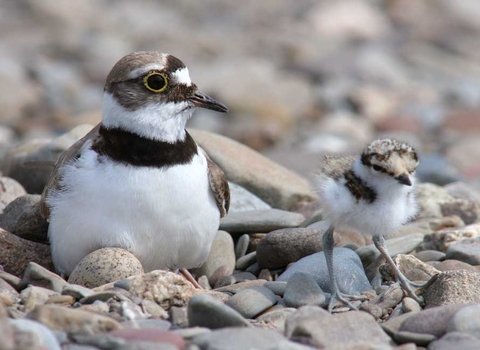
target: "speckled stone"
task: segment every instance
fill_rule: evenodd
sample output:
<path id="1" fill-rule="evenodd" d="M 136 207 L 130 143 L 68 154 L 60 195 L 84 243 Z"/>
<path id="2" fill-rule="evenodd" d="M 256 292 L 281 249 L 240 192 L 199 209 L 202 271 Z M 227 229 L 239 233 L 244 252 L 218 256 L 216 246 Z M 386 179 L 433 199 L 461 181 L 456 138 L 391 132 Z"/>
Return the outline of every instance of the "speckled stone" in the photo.
<path id="1" fill-rule="evenodd" d="M 68 280 L 69 283 L 81 285 L 90 288 L 96 287 L 132 276 L 139 275 L 144 273 L 143 267 L 136 257 L 132 253 L 120 248 L 104 248 L 95 251 L 84 257 L 72 272 Z"/>
<path id="2" fill-rule="evenodd" d="M 426 308 L 445 305 L 472 303 L 480 303 L 480 295 L 478 292 L 480 289 L 480 273 L 463 270 L 459 270 L 455 271 L 447 271 L 440 274 L 436 279 L 424 292 L 424 296 Z"/>

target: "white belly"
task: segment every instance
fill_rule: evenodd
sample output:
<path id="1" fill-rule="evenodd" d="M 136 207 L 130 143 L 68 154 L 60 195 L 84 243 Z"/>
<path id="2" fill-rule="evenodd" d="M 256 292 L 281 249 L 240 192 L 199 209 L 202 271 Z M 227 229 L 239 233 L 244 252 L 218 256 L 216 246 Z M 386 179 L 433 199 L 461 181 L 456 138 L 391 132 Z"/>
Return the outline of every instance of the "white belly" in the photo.
<path id="1" fill-rule="evenodd" d="M 351 194 L 345 186 L 339 185 L 331 179 L 326 181 L 320 189 L 320 194 L 325 212 L 325 219 L 337 226 L 345 226 L 353 228 L 363 233 L 375 236 L 382 235 L 388 235 L 396 233 L 400 227 L 408 222 L 416 213 L 418 208 L 411 187 L 402 186 L 398 186 L 399 190 L 394 188 L 395 192 L 391 193 L 381 192 L 373 203 L 368 203 L 362 200 L 358 201 Z"/>
<path id="2" fill-rule="evenodd" d="M 79 161 L 66 165 L 62 184 L 68 184 L 68 190 L 48 196 L 47 202 L 51 209 L 49 233 L 54 263 L 59 271 L 69 274 L 81 259 L 94 250 L 104 247 L 122 247 L 132 252 L 142 263 L 146 271 L 169 268 L 188 268 L 198 266 L 205 261 L 218 228 L 220 215 L 208 183 L 206 159 L 202 154 L 196 155 L 191 164 L 161 169 L 123 165 L 106 160 L 99 163 L 95 152 L 89 150 L 84 152 Z"/>

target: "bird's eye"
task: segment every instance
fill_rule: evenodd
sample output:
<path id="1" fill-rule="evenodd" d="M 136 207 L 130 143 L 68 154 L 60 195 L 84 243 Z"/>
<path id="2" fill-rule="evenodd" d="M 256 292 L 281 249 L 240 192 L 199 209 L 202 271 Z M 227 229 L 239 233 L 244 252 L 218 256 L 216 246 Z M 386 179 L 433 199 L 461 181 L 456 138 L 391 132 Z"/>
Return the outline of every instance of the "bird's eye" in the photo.
<path id="1" fill-rule="evenodd" d="M 153 92 L 158 93 L 162 92 L 167 88 L 168 84 L 168 80 L 165 74 L 157 72 L 151 72 L 151 73 L 144 77 L 144 84 L 147 89 Z"/>
<path id="2" fill-rule="evenodd" d="M 373 165 L 373 169 L 376 171 L 380 171 L 383 169 L 381 167 L 377 165 Z"/>

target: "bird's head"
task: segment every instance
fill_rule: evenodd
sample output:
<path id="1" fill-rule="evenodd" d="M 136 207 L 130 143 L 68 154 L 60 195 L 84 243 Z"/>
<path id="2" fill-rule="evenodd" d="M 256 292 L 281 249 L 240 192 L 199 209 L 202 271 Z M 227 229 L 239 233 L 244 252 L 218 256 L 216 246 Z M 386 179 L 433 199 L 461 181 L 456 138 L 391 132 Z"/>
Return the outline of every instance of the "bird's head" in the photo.
<path id="1" fill-rule="evenodd" d="M 104 90 L 104 94 L 102 124 L 107 128 L 119 128 L 152 139 L 170 142 L 174 142 L 185 137 L 185 125 L 197 106 L 220 112 L 227 112 L 228 108 L 223 104 L 201 92 L 191 80 L 186 66 L 177 58 L 168 54 L 153 51 L 132 53 L 125 56 L 117 62 L 108 75 Z"/>
<path id="2" fill-rule="evenodd" d="M 402 185 L 408 186 L 412 186 L 415 170 L 419 163 L 419 158 L 414 148 L 405 143 L 390 139 L 380 139 L 374 141 L 365 148 L 360 158 L 362 165 L 366 167 L 372 176 L 376 178 L 391 179 Z"/>

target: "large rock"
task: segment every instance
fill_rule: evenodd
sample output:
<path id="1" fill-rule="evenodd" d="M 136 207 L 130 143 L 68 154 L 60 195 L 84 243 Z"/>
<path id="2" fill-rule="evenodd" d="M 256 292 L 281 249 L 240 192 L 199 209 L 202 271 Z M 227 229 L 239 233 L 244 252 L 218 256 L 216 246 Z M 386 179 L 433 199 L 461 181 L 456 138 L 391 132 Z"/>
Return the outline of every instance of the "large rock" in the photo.
<path id="1" fill-rule="evenodd" d="M 322 250 L 322 236 L 323 232 L 319 230 L 306 228 L 287 228 L 270 232 L 270 233 L 263 237 L 257 247 L 257 260 L 261 268 L 273 269 L 285 267 L 290 263 L 297 261 L 302 258 Z"/>
<path id="2" fill-rule="evenodd" d="M 3 214 L 0 215 L 0 227 L 20 237 L 31 241 L 42 242 L 48 242 L 48 222 L 40 215 L 40 195 L 25 195 L 15 199 L 5 208 Z"/>
<path id="3" fill-rule="evenodd" d="M 6 155 L 0 169 L 5 175 L 13 178 L 23 185 L 26 191 L 31 194 L 41 194 L 44 188 L 54 164 L 60 155 L 74 143 L 91 130 L 92 125 L 80 125 L 68 132 L 52 140 L 46 139 L 35 139 L 19 145 L 9 150 Z"/>
<path id="4" fill-rule="evenodd" d="M 25 190 L 20 183 L 13 179 L 8 177 L 0 177 L 0 215 L 3 212 L 5 207 L 17 198 L 26 194 Z"/>
<path id="5" fill-rule="evenodd" d="M 54 270 L 50 252 L 50 246 L 45 244 L 33 242 L 23 239 L 0 228 L 0 265 L 3 265 L 4 270 L 17 276 L 21 276 L 29 262 L 34 262 L 50 270 Z"/>
<path id="6" fill-rule="evenodd" d="M 478 292 L 480 289 L 480 272 L 475 272 L 463 270 L 458 270 L 454 271 L 447 271 L 439 274 L 435 281 L 424 291 L 424 296 L 426 308 L 429 308 L 437 306 L 457 304 L 476 303 L 480 303 L 480 295 Z"/>
<path id="7" fill-rule="evenodd" d="M 197 130 L 190 130 L 191 135 L 195 140 L 225 172 L 229 180 L 240 185 L 258 196 L 273 207 L 288 210 L 297 207 L 298 203 L 313 201 L 315 197 L 307 180 L 263 156 L 246 146 L 225 137 L 215 134 Z"/>

